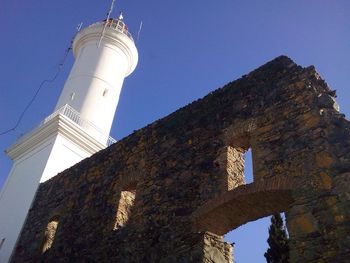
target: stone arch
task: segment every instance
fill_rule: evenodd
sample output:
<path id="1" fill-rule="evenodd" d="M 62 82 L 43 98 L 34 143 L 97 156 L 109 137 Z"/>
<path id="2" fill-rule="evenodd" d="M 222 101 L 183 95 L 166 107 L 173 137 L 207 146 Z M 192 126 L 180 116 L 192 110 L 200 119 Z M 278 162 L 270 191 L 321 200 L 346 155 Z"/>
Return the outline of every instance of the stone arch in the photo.
<path id="1" fill-rule="evenodd" d="M 208 231 L 218 235 L 223 235 L 232 230 L 244 224 L 273 214 L 278 212 L 287 211 L 293 202 L 292 191 L 298 183 L 293 179 L 285 177 L 270 178 L 272 179 L 263 180 L 246 185 L 242 185 L 211 200 L 200 207 L 192 214 L 192 218 L 196 231 Z"/>

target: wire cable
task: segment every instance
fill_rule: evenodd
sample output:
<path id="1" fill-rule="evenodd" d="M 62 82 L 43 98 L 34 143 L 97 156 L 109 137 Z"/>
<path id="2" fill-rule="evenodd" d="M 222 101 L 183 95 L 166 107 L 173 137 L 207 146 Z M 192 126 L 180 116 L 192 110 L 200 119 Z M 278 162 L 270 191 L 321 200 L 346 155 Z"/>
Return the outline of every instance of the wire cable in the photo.
<path id="1" fill-rule="evenodd" d="M 61 61 L 59 62 L 57 71 L 53 77 L 49 79 L 44 79 L 40 84 L 38 88 L 19 116 L 17 120 L 17 121 L 13 127 L 7 130 L 0 132 L 0 136 L 13 132 L 17 129 L 21 122 L 25 114 L 33 103 L 37 97 L 40 91 L 43 87 L 45 83 L 50 83 L 54 82 L 59 75 L 65 62 L 68 55 L 72 48 L 72 44 L 73 40 L 72 40 L 69 47 L 67 48 Z"/>

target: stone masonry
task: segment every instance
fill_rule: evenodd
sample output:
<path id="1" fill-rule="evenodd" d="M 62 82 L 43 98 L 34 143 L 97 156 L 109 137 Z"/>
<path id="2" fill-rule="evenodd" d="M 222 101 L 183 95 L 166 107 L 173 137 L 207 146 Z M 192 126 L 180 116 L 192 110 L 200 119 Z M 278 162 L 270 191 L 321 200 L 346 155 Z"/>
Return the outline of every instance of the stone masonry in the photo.
<path id="1" fill-rule="evenodd" d="M 302 68 L 285 56 L 281 56 L 237 80 L 178 110 L 172 114 L 137 131 L 106 149 L 83 161 L 46 182 L 41 184 L 12 258 L 12 262 L 157 262 L 167 263 L 204 262 L 233 262 L 231 245 L 224 242 L 222 235 L 246 223 L 277 212 L 286 212 L 287 224 L 291 240 L 291 262 L 297 263 L 318 262 L 323 263 L 350 262 L 350 124 L 339 111 L 335 99 L 335 94 L 320 77 L 313 67 Z M 252 148 L 254 182 L 246 185 L 244 181 L 244 166 L 243 153 Z M 44 248 L 45 234 L 51 221 L 57 222 L 52 244 Z"/>

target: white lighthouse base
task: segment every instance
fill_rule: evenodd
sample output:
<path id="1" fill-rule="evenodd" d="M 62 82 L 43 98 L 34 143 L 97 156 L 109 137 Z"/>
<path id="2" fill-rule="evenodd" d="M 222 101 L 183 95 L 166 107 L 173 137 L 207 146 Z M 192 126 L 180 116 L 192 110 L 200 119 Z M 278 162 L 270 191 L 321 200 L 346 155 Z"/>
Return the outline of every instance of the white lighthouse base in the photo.
<path id="1" fill-rule="evenodd" d="M 89 156 L 106 147 L 106 146 L 92 137 L 80 126 L 70 118 L 62 114 L 58 114 L 48 117 L 45 122 L 27 135 L 22 138 L 15 144 L 7 150 L 7 154 L 13 159 L 14 163 L 10 173 L 0 195 L 0 263 L 9 262 L 11 255 L 13 251 L 38 187 L 40 183 L 45 181 Z"/>

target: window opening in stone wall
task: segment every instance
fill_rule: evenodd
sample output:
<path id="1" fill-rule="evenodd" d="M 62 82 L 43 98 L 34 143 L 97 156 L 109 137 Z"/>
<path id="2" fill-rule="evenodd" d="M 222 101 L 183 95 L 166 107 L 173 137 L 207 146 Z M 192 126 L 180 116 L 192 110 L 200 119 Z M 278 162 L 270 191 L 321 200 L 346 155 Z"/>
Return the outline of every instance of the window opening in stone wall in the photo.
<path id="1" fill-rule="evenodd" d="M 42 247 L 42 253 L 44 253 L 50 249 L 52 247 L 56 233 L 59 222 L 59 216 L 53 216 L 47 225 L 46 229 L 45 230 L 44 239 Z"/>
<path id="2" fill-rule="evenodd" d="M 248 184 L 253 183 L 254 179 L 253 178 L 253 168 L 252 151 L 250 147 L 244 154 L 243 156 L 244 162 L 244 173 L 245 183 Z"/>
<path id="3" fill-rule="evenodd" d="M 127 187 L 126 187 L 121 191 L 116 216 L 114 227 L 114 230 L 116 230 L 126 225 L 126 224 L 131 216 L 132 210 L 132 208 L 134 204 L 136 196 L 136 183 L 132 184 Z"/>

